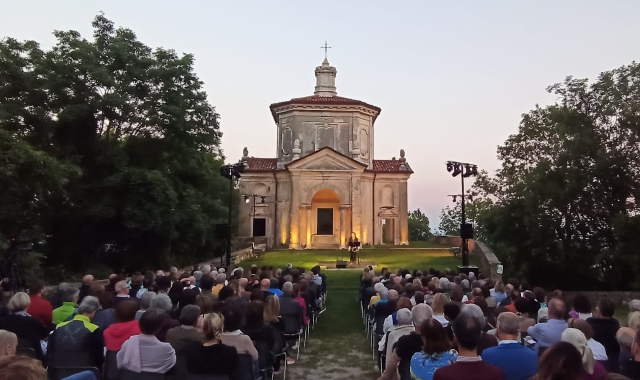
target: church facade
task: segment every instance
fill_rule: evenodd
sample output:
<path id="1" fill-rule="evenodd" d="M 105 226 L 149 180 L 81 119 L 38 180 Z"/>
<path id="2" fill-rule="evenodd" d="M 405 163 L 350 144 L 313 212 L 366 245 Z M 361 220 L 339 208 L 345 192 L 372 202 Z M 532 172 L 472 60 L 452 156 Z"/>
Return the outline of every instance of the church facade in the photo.
<path id="1" fill-rule="evenodd" d="M 384 244 L 397 245 L 408 244 L 408 223 L 407 182 L 413 172 L 401 149 L 399 159 L 374 160 L 374 124 L 382 109 L 361 101 L 337 96 L 335 82 L 337 71 L 326 59 L 315 69 L 316 85 L 313 95 L 273 104 L 270 108 L 277 130 L 276 158 L 253 158 L 246 147 L 241 160 L 246 168 L 238 184 L 243 196 L 240 200 L 239 235 L 266 242 L 268 247 L 283 246 L 294 249 L 317 248 L 342 248 L 347 245 L 349 237 L 357 237 L 362 244 Z"/>

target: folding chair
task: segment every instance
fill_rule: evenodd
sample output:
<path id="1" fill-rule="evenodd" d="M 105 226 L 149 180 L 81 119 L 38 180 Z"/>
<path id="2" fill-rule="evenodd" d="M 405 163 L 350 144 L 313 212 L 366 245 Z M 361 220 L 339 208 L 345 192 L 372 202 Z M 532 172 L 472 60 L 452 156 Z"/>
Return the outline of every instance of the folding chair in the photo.
<path id="1" fill-rule="evenodd" d="M 235 375 L 231 377 L 234 380 L 255 380 L 256 376 L 255 375 L 253 361 L 249 354 L 238 354 L 238 368 Z"/>
<path id="2" fill-rule="evenodd" d="M 259 359 L 258 360 L 258 374 L 261 380 L 268 380 L 270 373 L 272 376 L 273 370 L 271 359 L 271 354 L 266 342 L 262 341 L 253 341 L 254 346 L 258 352 Z"/>
<path id="3" fill-rule="evenodd" d="M 211 375 L 193 374 L 187 373 L 186 376 L 186 380 L 229 380 L 229 377 L 226 375 Z M 184 380 L 184 377 L 180 378 Z"/>
<path id="4" fill-rule="evenodd" d="M 81 372 L 88 371 L 92 372 L 96 377 L 97 379 L 101 378 L 99 369 L 95 367 L 49 367 L 48 370 L 49 376 L 49 380 L 61 380 L 72 375 L 74 375 Z M 139 380 L 144 380 L 142 379 L 136 379 Z"/>
<path id="5" fill-rule="evenodd" d="M 301 337 L 303 335 L 300 323 L 296 315 L 285 314 L 280 317 L 284 320 L 285 328 L 284 335 L 286 341 L 291 340 L 297 340 L 297 346 L 296 361 L 299 357 Z"/>
<path id="6" fill-rule="evenodd" d="M 182 352 L 176 354 L 176 362 L 173 368 L 167 374 L 169 379 L 174 380 L 183 380 L 187 374 L 187 356 Z"/>
<path id="7" fill-rule="evenodd" d="M 138 373 L 136 372 L 124 369 L 119 369 L 119 375 L 118 380 L 168 380 L 168 375 L 164 373 L 160 373 L 142 372 Z"/>
<path id="8" fill-rule="evenodd" d="M 108 350 L 106 353 L 104 367 L 104 380 L 118 380 L 119 376 L 119 370 L 117 366 L 117 355 L 118 351 Z"/>

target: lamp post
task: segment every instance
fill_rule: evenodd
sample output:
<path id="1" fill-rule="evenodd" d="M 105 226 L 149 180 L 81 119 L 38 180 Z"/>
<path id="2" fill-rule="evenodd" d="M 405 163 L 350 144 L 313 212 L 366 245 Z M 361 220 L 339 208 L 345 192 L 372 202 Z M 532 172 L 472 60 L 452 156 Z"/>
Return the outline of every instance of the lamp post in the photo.
<path id="1" fill-rule="evenodd" d="M 466 223 L 465 204 L 465 195 L 464 179 L 468 177 L 477 175 L 477 165 L 473 164 L 453 161 L 446 161 L 446 167 L 448 172 L 452 172 L 452 176 L 455 177 L 461 174 L 461 185 L 462 189 L 461 194 L 461 214 L 460 234 L 462 241 L 461 253 L 462 259 L 462 265 L 458 267 L 459 271 L 466 271 L 469 267 L 468 239 L 473 239 L 473 228 L 471 224 Z M 455 203 L 457 195 L 449 195 L 453 197 Z"/>
<path id="2" fill-rule="evenodd" d="M 244 164 L 241 162 L 235 164 L 231 164 L 223 165 L 220 169 L 220 174 L 225 178 L 229 179 L 229 203 L 227 233 L 226 252 L 226 265 L 229 266 L 231 265 L 231 236 L 232 214 L 233 191 L 234 179 L 240 179 L 241 175 L 244 171 Z"/>
<path id="3" fill-rule="evenodd" d="M 250 211 L 252 226 L 252 247 L 254 242 L 255 232 L 253 229 L 254 225 L 254 221 L 256 213 L 256 199 L 260 197 L 260 204 L 264 204 L 267 197 L 262 195 L 256 194 L 243 194 L 245 202 L 245 203 L 249 203 L 251 198 L 253 198 L 253 206 L 251 212 Z"/>

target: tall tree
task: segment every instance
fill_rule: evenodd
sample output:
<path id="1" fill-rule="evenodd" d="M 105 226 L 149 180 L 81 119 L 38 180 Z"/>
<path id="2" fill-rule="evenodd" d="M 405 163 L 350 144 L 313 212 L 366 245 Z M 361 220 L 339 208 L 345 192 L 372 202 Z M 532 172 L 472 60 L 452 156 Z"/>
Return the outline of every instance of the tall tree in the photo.
<path id="1" fill-rule="evenodd" d="M 640 114 L 640 65 L 633 63 L 602 74 L 591 84 L 585 79 L 567 78 L 564 82 L 549 87 L 548 91 L 559 97 L 555 104 L 545 107 L 538 107 L 523 116 L 518 133 L 511 136 L 497 149 L 502 165 L 496 176 L 482 184 L 485 191 L 497 200 L 497 205 L 484 221 L 493 244 L 513 268 L 519 268 L 524 275 L 553 286 L 592 286 L 600 281 L 613 286 L 631 282 L 619 265 L 609 265 L 620 241 L 614 228 L 616 219 L 636 211 L 640 185 L 640 150 L 639 146 Z M 571 268 L 571 280 L 561 273 L 567 268 Z"/>
<path id="2" fill-rule="evenodd" d="M 409 212 L 408 218 L 409 238 L 410 241 L 425 241 L 429 239 L 432 235 L 430 230 L 428 217 L 419 209 Z"/>
<path id="3" fill-rule="evenodd" d="M 98 262 L 108 263 L 113 269 L 160 265 L 171 260 L 185 261 L 211 254 L 220 247 L 220 237 L 215 236 L 214 224 L 226 221 L 228 183 L 217 172 L 223 160 L 220 149 L 219 116 L 208 101 L 201 82 L 193 70 L 194 57 L 161 48 L 153 49 L 141 43 L 130 29 L 118 28 L 101 14 L 93 22 L 93 39 L 89 40 L 74 31 L 55 31 L 57 42 L 50 50 L 44 50 L 34 41 L 20 42 L 9 37 L 0 42 L 0 130 L 19 144 L 25 144 L 53 168 L 47 174 L 53 177 L 64 195 L 47 202 L 48 213 L 36 223 L 26 219 L 19 221 L 32 227 L 36 226 L 47 235 L 46 252 L 49 264 L 71 269 L 83 269 Z M 20 186 L 33 188 L 46 179 L 24 177 Z M 15 232 L 1 231 L 5 238 Z"/>

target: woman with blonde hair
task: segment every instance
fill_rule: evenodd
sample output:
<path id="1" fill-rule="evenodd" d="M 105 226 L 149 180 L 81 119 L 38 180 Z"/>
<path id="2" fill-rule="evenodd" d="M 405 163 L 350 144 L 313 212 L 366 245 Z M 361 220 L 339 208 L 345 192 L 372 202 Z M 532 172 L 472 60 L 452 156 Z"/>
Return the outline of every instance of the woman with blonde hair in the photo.
<path id="1" fill-rule="evenodd" d="M 229 346 L 222 343 L 222 335 L 224 323 L 224 319 L 222 315 L 217 313 L 210 313 L 205 316 L 203 322 L 203 343 L 192 346 L 186 350 L 187 364 L 187 371 L 192 374 L 215 375 L 225 375 L 230 376 L 236 373 L 237 367 L 237 351 L 235 347 Z"/>
<path id="2" fill-rule="evenodd" d="M 444 311 L 444 306 L 448 301 L 447 297 L 442 293 L 437 293 L 434 297 L 431 307 L 433 312 L 432 318 L 438 321 L 444 327 L 448 326 L 449 321 L 445 318 Z"/>
<path id="3" fill-rule="evenodd" d="M 570 343 L 575 347 L 581 355 L 584 373 L 581 377 L 581 380 L 601 380 L 605 379 L 607 373 L 601 363 L 595 360 L 591 348 L 587 345 L 587 340 L 583 332 L 575 328 L 568 328 L 561 334 L 561 340 L 564 342 Z"/>
<path id="4" fill-rule="evenodd" d="M 493 289 L 490 290 L 490 295 L 495 298 L 496 301 L 498 305 L 507 297 L 505 292 L 504 289 L 504 285 L 501 281 L 497 281 Z"/>
<path id="5" fill-rule="evenodd" d="M 18 292 L 12 296 L 7 305 L 10 313 L 4 320 L 2 324 L 2 328 L 10 332 L 14 333 L 23 344 L 20 348 L 27 347 L 34 349 L 37 360 L 45 360 L 40 341 L 48 337 L 50 330 L 38 320 L 26 312 L 31 303 L 30 297 L 25 292 Z"/>
<path id="6" fill-rule="evenodd" d="M 266 297 L 264 307 L 264 322 L 267 323 L 280 333 L 280 343 L 283 348 L 286 341 L 284 335 L 285 328 L 285 324 L 284 320 L 280 316 L 280 307 L 279 298 L 274 295 L 270 295 Z M 289 356 L 287 352 L 287 364 L 294 364 L 295 360 Z"/>

